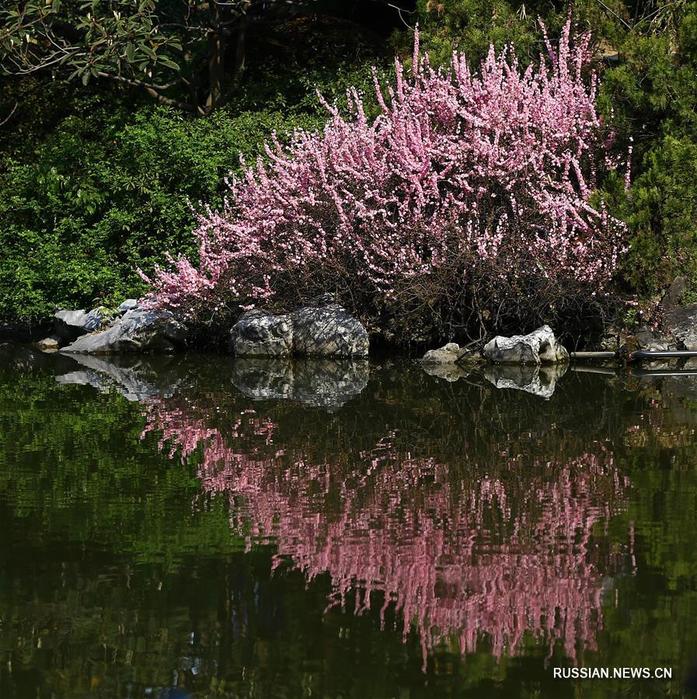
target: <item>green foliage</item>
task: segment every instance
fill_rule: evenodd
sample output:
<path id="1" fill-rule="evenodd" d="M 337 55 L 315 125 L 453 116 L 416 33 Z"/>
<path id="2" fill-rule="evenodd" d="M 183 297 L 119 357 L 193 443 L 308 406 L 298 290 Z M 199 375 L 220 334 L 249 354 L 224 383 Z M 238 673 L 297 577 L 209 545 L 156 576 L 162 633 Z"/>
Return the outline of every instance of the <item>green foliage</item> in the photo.
<path id="1" fill-rule="evenodd" d="M 629 254 L 625 264 L 625 275 L 633 288 L 644 293 L 650 293 L 668 284 L 679 273 L 687 274 L 692 286 L 697 286 L 697 191 L 694 186 L 697 181 L 697 140 L 687 137 L 677 138 L 671 135 L 667 135 L 643 157 L 643 173 L 637 178 L 631 193 L 631 221 L 634 231 Z"/>
<path id="2" fill-rule="evenodd" d="M 662 21 L 675 29 L 670 32 L 657 31 L 654 23 L 645 24 L 626 36 L 620 47 L 620 63 L 605 73 L 601 98 L 607 116 L 619 130 L 624 143 L 633 138 L 634 151 L 633 166 L 635 180 L 623 207 L 633 232 L 629 252 L 624 265 L 624 278 L 631 288 L 643 294 L 650 294 L 667 285 L 678 274 L 685 274 L 697 291 L 697 193 L 694 184 L 697 179 L 697 2 L 677 3 L 678 11 L 669 17 L 664 11 Z"/>
<path id="3" fill-rule="evenodd" d="M 264 65 L 268 51 L 248 51 L 248 45 L 261 37 L 272 38 L 280 23 L 287 27 L 298 17 L 331 17 L 337 25 L 351 18 L 352 12 L 335 0 L 165 0 L 26 0 L 18 4 L 0 3 L 0 74 L 19 76 L 43 73 L 84 87 L 95 80 L 135 88 L 159 103 L 204 115 L 228 101 L 237 91 L 247 65 Z M 359 34 L 355 27 L 347 36 Z"/>
<path id="4" fill-rule="evenodd" d="M 220 206 L 225 177 L 240 170 L 240 155 L 251 161 L 264 153 L 264 144 L 275 130 L 282 139 L 296 128 L 319 129 L 327 116 L 316 95 L 317 88 L 330 101 L 344 102 L 346 87 L 356 84 L 368 93 L 372 90 L 372 64 L 382 64 L 382 50 L 373 37 L 342 21 L 299 20 L 247 38 L 249 54 L 265 60 L 252 60 L 233 102 L 218 110 L 198 119 L 173 107 L 156 106 L 139 92 L 114 90 L 112 84 L 96 83 L 75 90 L 65 82 L 37 77 L 0 79 L 0 121 L 13 114 L 0 134 L 0 319 L 39 319 L 50 315 L 56 306 L 112 305 L 143 290 L 135 268 L 148 272 L 167 253 L 191 253 L 191 231 L 199 205 Z"/>
<path id="5" fill-rule="evenodd" d="M 175 107 L 155 107 L 144 90 L 111 80 L 66 83 L 69 74 L 58 65 L 53 79 L 26 76 L 0 79 L 0 319 L 44 318 L 58 305 L 113 304 L 142 290 L 134 268 L 151 269 L 169 251 L 190 253 L 194 209 L 201 202 L 217 207 L 225 175 L 239 170 L 239 157 L 256 158 L 274 129 L 283 137 L 296 127 L 318 128 L 325 117 L 315 92 L 342 103 L 347 85 L 355 85 L 369 97 L 372 93 L 372 64 L 383 68 L 395 45 L 406 59 L 414 36 L 402 25 L 390 48 L 381 38 L 377 20 L 360 28 L 335 7 L 332 14 L 303 15 L 263 24 L 263 30 L 250 28 L 245 37 L 246 68 L 221 110 L 194 119 Z M 697 91 L 697 3 L 693 0 L 621 1 L 578 0 L 572 8 L 577 26 L 592 30 L 603 87 L 599 99 L 606 118 L 618 129 L 617 156 L 623 156 L 633 136 L 633 185 L 627 196 L 621 182 L 607 183 L 614 212 L 630 222 L 632 234 L 621 281 L 626 290 L 652 295 L 679 273 L 689 276 L 697 292 Z M 418 0 L 415 14 L 402 13 L 405 22 L 419 24 L 422 43 L 436 65 L 447 62 L 453 49 L 463 50 L 476 62 L 492 43 L 498 48 L 513 42 L 524 64 L 535 59 L 544 48 L 538 17 L 554 37 L 568 13 L 568 3 L 512 0 Z M 83 68 L 94 78 L 91 66 L 135 79 L 141 57 L 153 71 L 152 82 L 164 83 L 174 74 L 190 79 L 193 73 L 159 63 L 158 51 L 181 60 L 179 48 L 150 33 L 130 52 L 127 39 L 170 17 L 175 4 L 144 2 L 99 26 L 82 27 L 97 42 L 96 31 L 119 39 L 90 58 Z M 46 31 L 64 31 L 56 17 L 82 23 L 88 3 L 103 12 L 108 3 L 78 0 L 58 4 L 31 1 L 20 18 L 16 8 L 3 9 L 0 42 L 8 43 L 33 11 Z M 181 85 L 160 94 L 201 103 L 206 90 L 187 96 Z M 25 46 L 27 66 L 46 57 L 44 44 Z M 203 54 L 197 48 L 188 59 L 193 67 Z M 148 42 L 163 42 L 151 56 Z"/>
<path id="6" fill-rule="evenodd" d="M 9 159 L 0 177 L 0 246 L 4 253 L 0 260 L 0 314 L 6 317 L 39 318 L 50 314 L 54 307 L 102 303 L 110 305 L 142 290 L 135 268 L 151 269 L 156 262 L 162 262 L 165 251 L 189 251 L 195 207 L 202 201 L 219 206 L 222 181 L 227 175 L 240 169 L 239 157 L 255 158 L 273 130 L 283 134 L 296 127 L 317 125 L 310 115 L 285 116 L 277 112 L 244 112 L 234 115 L 222 110 L 205 119 L 192 119 L 164 107 L 143 106 L 130 113 L 125 104 L 95 97 L 77 114 L 65 117 L 29 158 Z"/>
<path id="7" fill-rule="evenodd" d="M 202 113 L 220 104 L 223 97 L 226 67 L 234 73 L 235 83 L 244 61 L 246 23 L 272 17 L 280 7 L 283 12 L 300 10 L 305 6 L 303 0 L 269 0 L 260 8 L 247 0 L 187 0 L 175 2 L 148 0 L 26 0 L 22 3 L 0 8 L 0 74 L 25 75 L 43 71 L 86 86 L 93 79 L 111 80 L 140 89 L 159 102 Z M 233 63 L 226 60 L 232 52 L 236 57 Z M 235 51 L 228 51 L 232 36 Z"/>
<path id="8" fill-rule="evenodd" d="M 544 48 L 539 22 L 543 21 L 551 35 L 556 34 L 566 20 L 569 9 L 567 3 L 555 2 L 504 0 L 483 3 L 478 0 L 417 0 L 417 15 L 423 43 L 433 62 L 439 64 L 449 61 L 453 50 L 464 51 L 475 63 L 484 56 L 492 43 L 498 51 L 513 43 L 520 59 L 526 64 L 535 59 Z M 576 23 L 581 27 L 591 27 L 596 41 L 616 35 L 617 31 L 611 15 L 593 0 L 580 0 L 574 4 L 573 12 Z M 611 11 L 622 11 L 622 1 L 610 0 L 607 4 Z"/>

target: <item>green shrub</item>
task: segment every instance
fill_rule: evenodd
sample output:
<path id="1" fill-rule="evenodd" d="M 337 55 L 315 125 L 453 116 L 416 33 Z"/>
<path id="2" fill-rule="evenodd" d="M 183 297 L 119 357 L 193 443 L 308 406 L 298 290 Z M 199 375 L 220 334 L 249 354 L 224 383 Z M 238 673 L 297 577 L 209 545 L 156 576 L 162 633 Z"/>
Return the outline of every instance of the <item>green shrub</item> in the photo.
<path id="1" fill-rule="evenodd" d="M 499 51 L 509 44 L 515 44 L 517 56 L 525 63 L 535 60 L 544 49 L 539 20 L 543 21 L 551 35 L 557 35 L 568 16 L 569 6 L 564 2 L 505 0 L 493 0 L 487 3 L 476 0 L 417 0 L 417 17 L 423 45 L 429 53 L 432 62 L 439 64 L 448 63 L 454 49 L 464 52 L 474 64 L 485 55 L 491 44 Z M 614 17 L 594 0 L 577 0 L 573 7 L 573 19 L 580 28 L 591 28 L 596 42 L 611 40 L 619 34 Z M 623 13 L 624 3 L 620 0 L 608 0 L 606 5 L 613 12 Z M 408 48 L 409 37 L 401 42 L 403 47 Z"/>
<path id="2" fill-rule="evenodd" d="M 606 115 L 623 134 L 626 143 L 631 135 L 634 141 L 633 184 L 622 207 L 632 230 L 630 249 L 623 266 L 623 277 L 629 288 L 642 294 L 653 294 L 668 284 L 678 274 L 684 274 L 691 282 L 693 294 L 697 288 L 697 118 L 697 2 L 675 4 L 681 10 L 672 16 L 672 30 L 653 31 L 650 25 L 643 34 L 636 31 L 628 34 L 619 48 L 619 64 L 605 72 L 601 98 Z"/>
<path id="3" fill-rule="evenodd" d="M 80 88 L 45 78 L 0 78 L 0 123 L 16 104 L 14 115 L 0 131 L 0 320 L 39 319 L 51 314 L 55 306 L 111 305 L 144 289 L 135 269 L 151 270 L 155 262 L 163 262 L 165 252 L 192 254 L 194 211 L 201 202 L 217 208 L 227 174 L 239 172 L 241 155 L 250 160 L 264 153 L 264 144 L 275 130 L 282 139 L 295 128 L 318 129 L 327 117 L 315 93 L 316 87 L 331 101 L 344 101 L 346 85 L 358 85 L 372 91 L 371 64 L 380 64 L 386 47 L 348 22 L 304 18 L 249 35 L 249 60 L 245 78 L 226 106 L 208 116 L 196 118 L 165 107 L 156 107 L 139 92 L 125 91 L 97 82 Z"/>
<path id="4" fill-rule="evenodd" d="M 95 100 L 91 112 L 65 117 L 29 157 L 7 161 L 0 178 L 0 316 L 7 318 L 40 318 L 49 315 L 55 306 L 78 306 L 102 303 L 109 305 L 143 290 L 135 268 L 151 269 L 155 262 L 161 262 L 166 251 L 190 252 L 194 208 L 202 201 L 213 206 L 219 205 L 224 177 L 239 169 L 239 157 L 254 158 L 262 152 L 263 143 L 275 129 L 281 135 L 299 126 L 314 127 L 317 118 L 303 114 L 287 116 L 277 112 L 245 112 L 235 115 L 221 110 L 204 119 L 194 119 L 161 107 L 140 106 L 133 114 L 116 101 Z"/>
<path id="5" fill-rule="evenodd" d="M 46 318 L 56 306 L 111 305 L 143 290 L 135 268 L 151 269 L 169 251 L 191 254 L 194 211 L 200 201 L 218 207 L 226 173 L 238 171 L 240 154 L 250 159 L 263 153 L 263 143 L 275 129 L 282 137 L 296 127 L 316 128 L 325 120 L 314 89 L 341 103 L 346 85 L 357 85 L 372 95 L 370 65 L 380 64 L 396 45 L 405 58 L 410 54 L 413 35 L 405 29 L 396 35 L 391 49 L 372 29 L 359 30 L 351 21 L 315 18 L 300 19 L 249 35 L 249 68 L 228 106 L 209 116 L 198 119 L 148 104 L 142 96 L 96 83 L 75 89 L 47 78 L 0 79 L 0 124 L 17 104 L 12 117 L 0 127 L 0 320 Z M 608 184 L 615 214 L 629 221 L 632 233 L 620 280 L 627 291 L 652 295 L 679 273 L 691 277 L 693 294 L 697 292 L 697 4 L 696 0 L 659 0 L 655 2 L 576 0 L 573 10 L 577 23 L 592 30 L 604 84 L 599 98 L 602 111 L 619 131 L 618 152 L 623 153 L 634 136 L 633 186 L 627 195 L 620 181 Z M 541 17 L 554 37 L 567 15 L 569 3 L 513 0 L 417 0 L 416 13 L 402 15 L 409 23 L 419 23 L 422 43 L 435 63 L 446 63 L 454 48 L 465 51 L 474 63 L 492 43 L 498 48 L 513 41 L 524 63 L 535 59 L 544 46 L 537 21 Z"/>

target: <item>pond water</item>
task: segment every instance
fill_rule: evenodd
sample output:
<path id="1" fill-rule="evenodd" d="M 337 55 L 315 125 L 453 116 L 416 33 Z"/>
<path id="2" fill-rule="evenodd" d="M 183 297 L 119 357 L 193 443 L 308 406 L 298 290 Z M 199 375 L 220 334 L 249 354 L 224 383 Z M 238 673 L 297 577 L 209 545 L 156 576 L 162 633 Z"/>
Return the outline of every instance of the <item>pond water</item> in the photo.
<path id="1" fill-rule="evenodd" d="M 287 697 L 414 699 L 425 697 L 680 697 L 697 658 L 697 376 L 603 371 L 426 373 L 417 363 L 281 363 L 213 357 L 134 358 L 120 361 L 37 354 L 29 349 L 3 349 L 0 358 L 0 698 Z M 672 679 L 555 679 L 554 668 L 670 668 Z"/>

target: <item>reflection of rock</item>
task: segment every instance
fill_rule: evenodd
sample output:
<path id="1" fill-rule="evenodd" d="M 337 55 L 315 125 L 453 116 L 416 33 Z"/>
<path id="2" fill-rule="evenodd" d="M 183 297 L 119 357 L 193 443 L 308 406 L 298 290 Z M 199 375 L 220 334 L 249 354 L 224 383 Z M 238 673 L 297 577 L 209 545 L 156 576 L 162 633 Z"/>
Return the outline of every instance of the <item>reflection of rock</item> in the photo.
<path id="1" fill-rule="evenodd" d="M 233 368 L 233 383 L 243 394 L 256 400 L 271 399 L 289 399 L 293 397 L 293 364 L 290 360 L 257 358 L 239 358 L 234 361 Z"/>
<path id="2" fill-rule="evenodd" d="M 369 377 L 369 365 L 367 361 L 356 361 L 306 360 L 295 362 L 294 398 L 300 402 L 318 407 L 337 408 L 362 392 L 367 385 Z"/>
<path id="3" fill-rule="evenodd" d="M 62 352 L 96 354 L 111 354 L 135 352 L 172 352 L 176 347 L 186 344 L 186 328 L 168 311 L 144 310 L 138 308 L 127 312 L 104 331 L 81 336 L 74 342 L 62 350 Z"/>
<path id="4" fill-rule="evenodd" d="M 88 312 L 84 310 L 59 310 L 54 315 L 54 323 L 55 333 L 57 337 L 66 342 L 70 342 L 83 335 L 99 330 L 107 322 L 107 318 L 104 312 L 100 309 L 94 309 Z"/>
<path id="5" fill-rule="evenodd" d="M 510 337 L 497 336 L 484 346 L 484 356 L 494 363 L 509 364 L 555 364 L 569 362 L 568 352 L 556 339 L 550 326 L 544 325 L 528 335 L 518 335 Z"/>
<path id="6" fill-rule="evenodd" d="M 454 382 L 468 375 L 470 371 L 464 367 L 454 363 L 445 363 L 441 364 L 435 363 L 422 363 L 422 368 L 427 374 L 450 382 Z"/>
<path id="7" fill-rule="evenodd" d="M 293 346 L 293 329 L 289 315 L 275 315 L 256 309 L 244 314 L 232 328 L 230 341 L 232 353 L 237 357 L 258 356 L 288 356 L 292 354 Z"/>
<path id="8" fill-rule="evenodd" d="M 9 342 L 16 343 L 24 343 L 35 342 L 48 335 L 53 331 L 53 323 L 45 320 L 37 322 L 25 320 L 6 323 L 0 321 L 0 344 Z"/>
<path id="9" fill-rule="evenodd" d="M 163 381 L 164 375 L 142 360 L 104 359 L 88 355 L 73 355 L 72 359 L 80 365 L 83 369 L 56 376 L 57 383 L 64 384 L 89 385 L 103 392 L 115 390 L 130 401 L 141 401 L 154 397 L 166 398 L 175 394 L 178 382 Z"/>
<path id="10" fill-rule="evenodd" d="M 516 366 L 510 365 L 496 365 L 486 368 L 484 373 L 487 379 L 499 389 L 513 389 L 520 390 L 548 399 L 553 395 L 558 380 L 566 373 L 567 365 L 563 364 L 544 367 L 527 365 Z"/>
<path id="11" fill-rule="evenodd" d="M 59 348 L 59 340 L 54 337 L 48 337 L 41 340 L 36 343 L 37 348 L 44 352 L 48 352 L 57 351 Z"/>
<path id="12" fill-rule="evenodd" d="M 369 375 L 369 366 L 366 361 L 336 360 L 309 360 L 295 361 L 254 358 L 240 358 L 235 361 L 233 367 L 233 385 L 245 395 L 255 400 L 272 399 L 291 399 L 311 406 L 327 408 L 338 408 L 362 391 L 367 386 Z"/>
<path id="13" fill-rule="evenodd" d="M 27 372 L 35 370 L 66 370 L 72 366 L 72 362 L 68 358 L 56 353 L 41 351 L 37 348 L 9 343 L 0 343 L 0 369 L 21 372 Z"/>

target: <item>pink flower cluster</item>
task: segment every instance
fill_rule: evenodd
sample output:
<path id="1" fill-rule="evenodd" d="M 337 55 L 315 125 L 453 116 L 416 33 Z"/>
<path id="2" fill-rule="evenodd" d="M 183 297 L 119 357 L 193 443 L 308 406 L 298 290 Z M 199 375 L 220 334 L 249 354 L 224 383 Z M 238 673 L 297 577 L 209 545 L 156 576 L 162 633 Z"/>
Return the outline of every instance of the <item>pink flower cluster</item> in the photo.
<path id="1" fill-rule="evenodd" d="M 351 90 L 349 115 L 327 104 L 331 116 L 322 133 L 297 132 L 287 148 L 274 139 L 267 149 L 268 158 L 247 169 L 243 178 L 232 181 L 224 209 L 201 214 L 195 234 L 199 244 L 198 265 L 184 258 L 172 261 L 172 270 L 158 269 L 151 280 L 150 304 L 190 314 L 214 311 L 228 304 L 252 305 L 263 300 L 283 300 L 291 290 L 296 298 L 312 287 L 358 290 L 367 298 L 380 298 L 386 304 L 413 281 L 449 268 L 465 286 L 477 278 L 510 295 L 511 290 L 569 282 L 598 290 L 608 283 L 616 265 L 626 227 L 592 202 L 597 168 L 607 166 L 603 128 L 594 105 L 598 78 L 589 69 L 589 36 L 572 39 L 569 21 L 556 48 L 547 42 L 548 55 L 535 66 L 522 71 L 512 48 L 496 56 L 493 48 L 477 72 L 472 72 L 463 54 L 454 54 L 450 70 L 435 70 L 420 52 L 417 37 L 411 70 L 407 72 L 397 59 L 395 83 L 385 89 L 376 77 L 375 87 L 380 113 L 373 121 L 367 117 L 362 94 Z"/>

